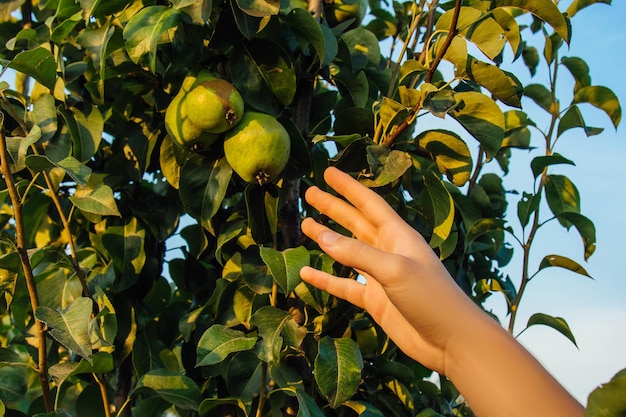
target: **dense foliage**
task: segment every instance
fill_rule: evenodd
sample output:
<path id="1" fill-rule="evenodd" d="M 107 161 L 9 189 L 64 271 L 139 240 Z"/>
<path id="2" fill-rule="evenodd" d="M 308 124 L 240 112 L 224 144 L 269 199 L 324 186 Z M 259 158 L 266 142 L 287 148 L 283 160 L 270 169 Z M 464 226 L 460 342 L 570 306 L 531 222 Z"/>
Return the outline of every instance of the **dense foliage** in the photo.
<path id="1" fill-rule="evenodd" d="M 429 241 L 459 285 L 480 305 L 492 294 L 501 294 L 509 305 L 508 328 L 512 332 L 527 283 L 554 266 L 589 275 L 579 262 L 556 253 L 545 254 L 538 266 L 528 260 L 537 232 L 550 220 L 581 235 L 584 261 L 595 252 L 594 223 L 580 212 L 580 196 L 571 179 L 558 173 L 559 164 L 573 164 L 555 145 L 574 128 L 592 136 L 603 131 L 585 124 L 586 103 L 601 109 L 616 128 L 621 118 L 620 104 L 610 88 L 593 84 L 584 59 L 565 55 L 571 32 L 569 18 L 596 1 L 575 0 L 561 11 L 551 0 L 435 1 L 369 1 L 366 18 L 361 20 L 366 5 L 358 1 L 192 0 L 9 0 L 0 2 L 0 58 L 5 81 L 0 81 L 0 153 L 3 177 L 0 193 L 0 318 L 0 408 L 6 415 L 179 416 L 429 416 L 472 415 L 455 389 L 444 377 L 435 385 L 430 371 L 402 354 L 366 313 L 300 282 L 298 271 L 305 264 L 354 279 L 357 273 L 333 262 L 301 234 L 299 224 L 305 214 L 327 223 L 301 199 L 311 184 L 325 188 L 321 173 L 329 164 L 351 173 L 378 192 Z M 289 160 L 278 178 L 246 183 L 224 157 L 224 131 L 199 141 L 173 140 L 164 114 L 177 95 L 194 83 L 203 71 L 233 84 L 240 91 L 247 112 L 265 113 L 278 120 L 289 136 Z M 516 149 L 534 151 L 527 190 L 505 190 L 502 180 Z M 539 67 L 549 74 L 548 83 L 523 85 L 505 66 L 521 59 L 532 75 Z M 525 326 L 549 325 L 576 343 L 565 319 L 537 312 Z M 503 272 L 515 249 L 523 254 L 522 277 L 510 277 Z M 543 127 L 532 121 L 523 104 L 549 122 Z M 559 87 L 563 77 L 575 80 L 573 92 Z M 264 152 L 243 152 L 241 158 Z"/>

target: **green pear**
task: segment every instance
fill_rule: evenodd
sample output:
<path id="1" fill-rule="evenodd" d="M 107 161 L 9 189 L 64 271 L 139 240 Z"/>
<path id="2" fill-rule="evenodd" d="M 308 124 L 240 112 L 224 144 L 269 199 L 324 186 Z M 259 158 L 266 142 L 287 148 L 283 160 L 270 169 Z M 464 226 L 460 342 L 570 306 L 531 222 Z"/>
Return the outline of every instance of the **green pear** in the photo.
<path id="1" fill-rule="evenodd" d="M 240 120 L 244 112 L 244 101 L 238 90 L 231 83 L 218 78 L 209 80 L 205 80 L 195 84 L 186 95 L 184 99 L 184 104 L 186 108 L 186 112 L 191 122 L 203 130 L 212 133 L 222 133 L 234 127 Z"/>
<path id="2" fill-rule="evenodd" d="M 289 160 L 291 140 L 288 133 L 281 123 L 273 116 L 259 112 L 247 111 L 238 125 L 224 134 L 224 150 L 226 159 L 234 171 L 245 181 L 249 183 L 256 183 L 263 185 L 276 179 L 283 170 Z"/>

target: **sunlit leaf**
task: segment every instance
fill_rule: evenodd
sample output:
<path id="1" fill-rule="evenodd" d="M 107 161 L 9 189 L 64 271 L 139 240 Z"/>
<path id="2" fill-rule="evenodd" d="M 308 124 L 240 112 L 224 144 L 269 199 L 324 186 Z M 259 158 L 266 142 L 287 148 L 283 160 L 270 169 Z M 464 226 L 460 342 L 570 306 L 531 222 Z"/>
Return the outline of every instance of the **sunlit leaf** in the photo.
<path id="1" fill-rule="evenodd" d="M 278 14 L 280 7 L 280 0 L 237 0 L 237 5 L 244 11 L 248 14 L 252 16 L 259 17 L 274 15 Z"/>
<path id="2" fill-rule="evenodd" d="M 221 362 L 226 359 L 229 354 L 236 352 L 244 351 L 253 348 L 257 341 L 257 337 L 248 336 L 241 331 L 227 328 L 219 324 L 215 324 L 205 331 L 197 344 L 196 361 L 196 366 L 204 366 L 213 365 Z"/>
<path id="3" fill-rule="evenodd" d="M 447 178 L 457 186 L 462 186 L 469 180 L 473 166 L 471 154 L 468 145 L 457 134 L 451 131 L 443 130 L 428 130 L 419 135 L 416 139 L 420 147 L 426 149 L 434 158 L 438 168 L 441 173 L 447 176 Z"/>
<path id="4" fill-rule="evenodd" d="M 160 397 L 166 401 L 182 409 L 198 410 L 201 398 L 201 393 L 196 383 L 190 378 L 184 375 L 179 372 L 163 368 L 149 371 L 142 375 L 137 382 L 135 389 L 131 393 L 131 394 L 148 390 L 154 392 Z"/>
<path id="5" fill-rule="evenodd" d="M 516 58 L 522 53 L 522 39 L 520 33 L 520 28 L 517 22 L 511 13 L 503 9 L 493 9 L 492 12 L 493 16 L 496 21 L 502 28 L 507 41 L 510 45 L 513 53 Z"/>
<path id="6" fill-rule="evenodd" d="M 91 359 L 92 353 L 92 347 L 89 332 L 89 326 L 93 306 L 93 302 L 90 298 L 84 297 L 80 297 L 75 300 L 66 308 L 60 311 L 57 311 L 48 307 L 40 306 L 36 309 L 35 314 L 38 320 L 44 322 L 49 329 L 48 333 L 64 346 L 70 350 L 86 359 L 89 363 L 93 363 Z"/>
<path id="7" fill-rule="evenodd" d="M 301 246 L 296 248 L 290 248 L 283 251 L 278 251 L 270 248 L 260 247 L 260 253 L 261 257 L 270 270 L 273 277 L 286 294 L 290 294 L 301 281 L 299 272 L 302 267 L 309 265 L 309 252 L 305 247 Z"/>
<path id="8" fill-rule="evenodd" d="M 70 201 L 78 208 L 84 212 L 106 216 L 115 216 L 122 217 L 117 207 L 117 204 L 113 194 L 113 190 L 107 184 L 98 184 L 91 186 L 88 184 L 87 186 L 77 188 L 73 196 L 69 197 Z"/>
<path id="9" fill-rule="evenodd" d="M 470 7 L 462 6 L 460 12 L 457 25 L 458 35 L 467 39 L 473 43 L 489 58 L 493 59 L 500 54 L 505 44 L 504 30 L 493 18 L 484 18 L 483 14 L 480 10 Z M 450 9 L 437 20 L 436 29 L 443 31 L 449 31 L 451 27 L 454 10 Z"/>
<path id="10" fill-rule="evenodd" d="M 611 4 L 611 0 L 574 0 L 568 7 L 566 11 L 566 15 L 571 18 L 577 13 L 584 8 L 596 3 L 605 4 Z"/>
<path id="11" fill-rule="evenodd" d="M 551 254 L 553 255 L 546 255 L 541 261 L 538 269 L 539 271 L 546 268 L 551 267 L 558 267 L 563 268 L 587 277 L 592 278 L 588 273 L 581 265 L 574 261 L 569 258 L 559 255 Z"/>
<path id="12" fill-rule="evenodd" d="M 352 409 L 360 417 L 384 417 L 383 413 L 371 404 L 363 401 L 346 401 L 343 405 L 348 408 Z"/>
<path id="13" fill-rule="evenodd" d="M 520 108 L 521 104 L 520 100 L 523 90 L 521 83 L 513 75 L 502 70 L 497 66 L 485 63 L 470 56 L 467 62 L 467 66 L 464 71 L 470 79 L 481 85 L 491 92 L 495 98 L 510 106 Z"/>
<path id="14" fill-rule="evenodd" d="M 558 317 L 551 316 L 543 313 L 534 313 L 529 319 L 527 324 L 527 328 L 534 325 L 544 325 L 552 328 L 560 333 L 566 337 L 577 347 L 577 344 L 574 336 L 565 319 Z"/>
<path id="15" fill-rule="evenodd" d="M 154 73 L 156 69 L 156 62 L 157 48 L 162 34 L 178 25 L 181 11 L 167 6 L 147 6 L 132 17 L 125 27 L 123 33 L 124 38 L 126 41 L 126 48 L 132 61 L 138 64 L 147 66 L 150 71 Z"/>
<path id="16" fill-rule="evenodd" d="M 356 391 L 361 381 L 361 372 L 363 368 L 363 362 L 360 351 L 356 342 L 349 338 L 334 338 L 327 336 L 320 340 L 318 353 L 315 359 L 315 379 L 319 388 L 322 393 L 328 400 L 331 407 L 336 408 L 352 397 Z"/>
<path id="17" fill-rule="evenodd" d="M 554 3 L 550 1 L 536 0 L 495 0 L 493 3 L 493 7 L 509 7 L 518 8 L 529 12 L 550 25 L 566 42 L 569 42 L 571 33 L 568 21 Z"/>
<path id="18" fill-rule="evenodd" d="M 114 363 L 113 358 L 110 354 L 102 352 L 97 352 L 90 357 L 91 362 L 81 358 L 80 362 L 66 362 L 58 363 L 50 367 L 49 371 L 52 378 L 58 386 L 61 386 L 66 379 L 74 375 L 98 373 L 106 373 L 112 371 L 114 368 Z"/>
<path id="19" fill-rule="evenodd" d="M 85 187 L 88 181 L 92 171 L 89 167 L 81 163 L 73 157 L 69 156 L 62 160 L 55 163 L 47 157 L 42 155 L 29 155 L 26 159 L 26 166 L 35 171 L 36 173 L 56 167 L 62 168 L 78 185 Z"/>
<path id="20" fill-rule="evenodd" d="M 57 67 L 54 57 L 49 50 L 41 47 L 21 52 L 15 56 L 8 66 L 13 69 L 32 77 L 49 89 L 53 89 L 56 82 L 57 75 L 56 71 Z"/>
<path id="21" fill-rule="evenodd" d="M 615 128 L 618 126 L 621 120 L 621 107 L 618 98 L 612 90 L 606 87 L 600 86 L 585 86 L 576 91 L 574 96 L 573 103 L 588 103 L 604 111 L 610 118 Z"/>
<path id="22" fill-rule="evenodd" d="M 493 157 L 500 148 L 504 137 L 504 115 L 498 105 L 491 99 L 483 94 L 474 92 L 455 93 L 455 97 L 461 104 L 448 114 L 454 118 L 469 132 L 480 142 L 489 157 Z"/>
<path id="23" fill-rule="evenodd" d="M 210 17 L 212 9 L 212 0 L 194 0 L 192 1 L 172 1 L 173 5 L 178 8 L 182 11 L 190 16 L 193 23 L 201 26 L 205 25 L 208 21 Z"/>

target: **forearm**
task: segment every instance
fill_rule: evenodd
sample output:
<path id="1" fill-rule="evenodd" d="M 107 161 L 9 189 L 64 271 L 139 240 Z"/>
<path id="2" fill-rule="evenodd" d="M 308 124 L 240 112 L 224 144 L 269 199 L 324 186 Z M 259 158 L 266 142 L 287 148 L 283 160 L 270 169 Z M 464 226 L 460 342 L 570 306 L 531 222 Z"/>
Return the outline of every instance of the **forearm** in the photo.
<path id="1" fill-rule="evenodd" d="M 466 318 L 473 321 L 472 325 L 464 328 L 471 329 L 471 334 L 467 334 L 456 340 L 458 345 L 450 346 L 445 367 L 449 378 L 463 395 L 478 417 L 581 417 L 584 413 L 584 409 L 545 369 L 533 356 L 499 325 L 480 311 Z"/>

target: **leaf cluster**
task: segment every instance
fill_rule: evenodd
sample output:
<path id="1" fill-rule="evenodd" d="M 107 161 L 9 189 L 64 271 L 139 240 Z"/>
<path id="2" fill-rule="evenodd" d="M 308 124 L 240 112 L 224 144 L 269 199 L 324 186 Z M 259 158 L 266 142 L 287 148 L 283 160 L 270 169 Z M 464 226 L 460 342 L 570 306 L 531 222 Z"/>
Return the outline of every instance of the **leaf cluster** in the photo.
<path id="1" fill-rule="evenodd" d="M 329 165 L 338 166 L 381 194 L 407 222 L 424 235 L 462 289 L 480 305 L 495 292 L 503 295 L 510 310 L 510 331 L 526 284 L 547 267 L 560 267 L 588 277 L 582 265 L 563 255 L 547 254 L 533 274 L 527 262 L 518 283 L 503 271 L 512 258 L 514 243 L 527 256 L 539 229 L 553 219 L 582 236 L 585 260 L 594 253 L 596 235 L 592 221 L 581 213 L 580 195 L 569 177 L 551 171 L 554 166 L 575 163 L 554 150 L 557 140 L 579 127 L 590 137 L 603 129 L 585 125 L 583 102 L 603 110 L 616 128 L 621 118 L 621 105 L 609 88 L 592 84 L 587 64 L 579 57 L 559 57 L 560 48 L 570 41 L 570 17 L 594 1 L 574 1 L 564 14 L 550 0 L 430 3 L 369 1 L 369 16 L 359 25 L 352 19 L 331 27 L 321 1 L 227 0 L 25 0 L 0 4 L 0 65 L 16 81 L 0 82 L 2 181 L 0 193 L 0 317 L 0 404 L 15 415 L 187 416 L 430 416 L 473 415 L 456 390 L 443 376 L 439 385 L 430 382 L 431 371 L 405 356 L 366 313 L 300 281 L 299 269 L 308 265 L 354 280 L 358 275 L 327 256 L 299 232 L 301 217 L 310 215 L 342 231 L 303 202 L 303 193 L 311 184 L 326 189 L 321 172 Z M 164 122 L 166 110 L 189 76 L 205 70 L 233 83 L 241 93 L 246 109 L 274 115 L 291 135 L 291 158 L 278 180 L 262 186 L 243 182 L 226 162 L 221 138 L 205 149 L 183 149 L 168 136 Z M 506 190 L 503 180 L 515 149 L 546 151 L 531 163 L 531 192 Z M 523 85 L 505 64 L 521 58 L 533 75 L 542 64 L 551 71 L 550 85 Z M 576 80 L 570 104 L 561 109 L 556 79 L 562 67 Z M 526 325 L 546 324 L 576 342 L 564 319 L 537 312 Z M 536 104 L 551 120 L 549 129 L 542 132 L 521 107 Z M 539 37 L 544 43 L 543 56 L 525 38 Z M 518 224 L 507 216 L 516 200 Z"/>

